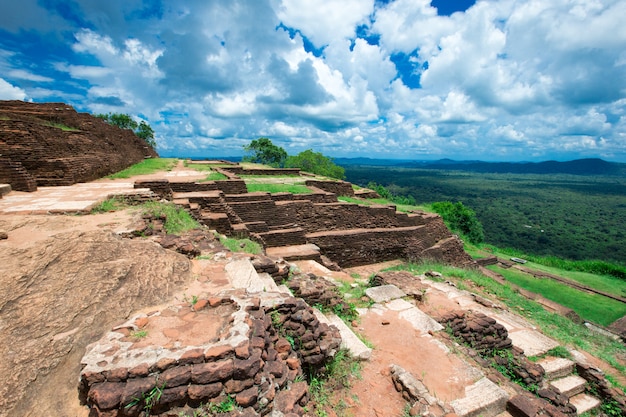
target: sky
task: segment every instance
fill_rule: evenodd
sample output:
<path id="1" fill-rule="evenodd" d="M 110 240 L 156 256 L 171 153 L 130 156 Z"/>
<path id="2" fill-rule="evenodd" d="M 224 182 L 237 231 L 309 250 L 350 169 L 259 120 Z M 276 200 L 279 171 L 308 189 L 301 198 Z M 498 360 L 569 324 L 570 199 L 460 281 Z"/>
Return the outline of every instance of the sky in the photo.
<path id="1" fill-rule="evenodd" d="M 626 0 L 217 0 L 24 0 L 0 2 L 0 99 L 67 103 L 84 113 L 127 113 L 152 125 L 160 156 L 224 157 L 242 155 L 242 146 L 259 137 L 267 137 L 293 155 L 308 149 L 334 157 L 360 157 L 425 160 L 446 158 L 466 160 L 515 161 L 566 160 L 597 157 L 618 162 L 626 161 Z"/>

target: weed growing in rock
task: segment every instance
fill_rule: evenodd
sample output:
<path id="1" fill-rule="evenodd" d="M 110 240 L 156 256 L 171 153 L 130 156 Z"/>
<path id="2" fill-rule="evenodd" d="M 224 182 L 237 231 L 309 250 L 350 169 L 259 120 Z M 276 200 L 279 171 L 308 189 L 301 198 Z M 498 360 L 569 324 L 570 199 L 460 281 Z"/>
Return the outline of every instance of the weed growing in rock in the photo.
<path id="1" fill-rule="evenodd" d="M 127 207 L 127 205 L 121 198 L 113 197 L 100 202 L 91 209 L 91 214 L 95 214 L 102 213 L 118 211 Z"/>
<path id="2" fill-rule="evenodd" d="M 130 333 L 130 337 L 137 340 L 147 337 L 148 333 L 148 331 L 146 330 L 135 330 L 137 331 L 133 331 Z"/>
<path id="3" fill-rule="evenodd" d="M 165 387 L 165 382 L 161 386 L 157 385 L 151 390 L 143 394 L 139 397 L 133 397 L 133 399 L 125 408 L 127 409 L 135 406 L 139 404 L 142 405 L 142 409 L 145 411 L 145 415 L 149 415 L 153 407 L 157 404 L 160 399 L 162 394 Z"/>

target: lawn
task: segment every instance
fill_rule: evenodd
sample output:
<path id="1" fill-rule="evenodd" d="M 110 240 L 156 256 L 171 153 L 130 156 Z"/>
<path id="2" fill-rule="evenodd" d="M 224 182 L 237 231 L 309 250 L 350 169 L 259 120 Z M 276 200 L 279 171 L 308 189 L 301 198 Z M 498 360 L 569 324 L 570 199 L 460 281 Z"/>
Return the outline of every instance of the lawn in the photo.
<path id="1" fill-rule="evenodd" d="M 262 192 L 277 193 L 286 192 L 294 194 L 311 194 L 312 192 L 309 188 L 302 184 L 284 184 L 262 183 L 248 183 L 246 184 L 248 192 Z"/>
<path id="2" fill-rule="evenodd" d="M 174 158 L 149 158 L 151 159 L 146 159 L 126 169 L 110 175 L 106 177 L 112 179 L 125 178 L 129 178 L 133 176 L 150 174 L 161 171 L 169 171 L 174 167 L 178 160 Z"/>
<path id="3" fill-rule="evenodd" d="M 512 269 L 506 269 L 494 266 L 488 268 L 502 275 L 509 281 L 527 290 L 540 294 L 546 298 L 569 308 L 573 310 L 584 319 L 605 326 L 607 326 L 613 322 L 626 314 L 626 304 L 597 294 L 591 294 L 580 291 L 548 278 L 540 279 L 519 271 Z"/>

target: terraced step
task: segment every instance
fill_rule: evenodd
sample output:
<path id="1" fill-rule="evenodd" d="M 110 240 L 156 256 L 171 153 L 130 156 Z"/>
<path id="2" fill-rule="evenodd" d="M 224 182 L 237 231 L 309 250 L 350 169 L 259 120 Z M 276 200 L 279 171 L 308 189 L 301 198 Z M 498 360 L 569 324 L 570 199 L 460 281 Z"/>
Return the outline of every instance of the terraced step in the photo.
<path id="1" fill-rule="evenodd" d="M 550 382 L 550 386 L 559 390 L 560 393 L 567 396 L 567 397 L 571 398 L 581 393 L 585 390 L 585 386 L 587 382 L 585 379 L 577 375 L 569 375 L 569 376 L 555 380 Z"/>
<path id="2" fill-rule="evenodd" d="M 572 361 L 565 358 L 545 358 L 537 363 L 545 370 L 545 380 L 550 381 L 558 379 L 563 378 L 569 375 L 573 372 L 575 366 L 575 362 Z"/>
<path id="3" fill-rule="evenodd" d="M 582 393 L 570 398 L 570 403 L 576 407 L 577 413 L 579 415 L 589 412 L 597 408 L 601 405 L 601 401 L 599 399 L 584 393 Z"/>
<path id="4" fill-rule="evenodd" d="M 319 247 L 313 244 L 304 244 L 302 245 L 296 245 L 276 247 L 267 248 L 266 251 L 267 256 L 274 258 L 281 258 L 286 261 L 307 260 L 313 260 L 321 262 L 320 250 Z"/>

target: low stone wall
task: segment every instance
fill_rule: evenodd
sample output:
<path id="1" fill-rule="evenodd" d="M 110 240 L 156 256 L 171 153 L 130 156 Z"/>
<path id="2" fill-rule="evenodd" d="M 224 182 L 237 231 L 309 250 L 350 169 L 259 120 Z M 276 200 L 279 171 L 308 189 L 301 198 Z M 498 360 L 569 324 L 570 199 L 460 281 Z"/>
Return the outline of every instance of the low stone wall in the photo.
<path id="1" fill-rule="evenodd" d="M 134 186 L 135 189 L 140 188 L 149 188 L 150 190 L 164 199 L 171 200 L 172 198 L 172 190 L 169 181 L 166 179 L 159 179 L 155 180 L 141 180 L 135 181 Z"/>
<path id="2" fill-rule="evenodd" d="M 287 175 L 298 176 L 300 175 L 300 168 L 287 168 L 265 169 L 245 169 L 240 166 L 234 166 L 232 167 L 221 167 L 222 170 L 231 172 L 237 175 L 258 175 L 279 176 L 283 176 Z"/>
<path id="3" fill-rule="evenodd" d="M 477 351 L 487 352 L 499 349 L 507 349 L 512 347 L 512 341 L 508 337 L 508 332 L 504 326 L 496 322 L 496 320 L 481 313 L 475 313 L 458 310 L 447 313 L 438 320 L 444 327 L 449 328 L 452 334 Z"/>
<path id="4" fill-rule="evenodd" d="M 173 193 L 205 193 L 215 191 L 220 191 L 226 194 L 244 194 L 248 192 L 244 181 L 239 179 L 217 181 L 199 182 L 171 182 L 166 179 L 158 179 L 156 180 L 139 180 L 134 183 L 134 188 L 148 188 L 165 199 L 171 200 Z"/>
<path id="5" fill-rule="evenodd" d="M 219 189 L 215 181 L 201 182 L 178 182 L 170 181 L 169 185 L 173 193 L 188 192 L 193 192 L 214 191 Z"/>
<path id="6" fill-rule="evenodd" d="M 439 218 L 439 222 L 432 222 L 428 225 L 396 228 L 359 229 L 327 231 L 307 234 L 307 241 L 318 246 L 323 254 L 344 267 L 356 266 L 396 259 L 416 260 L 425 258 L 442 261 L 455 265 L 466 265 L 471 262 L 471 258 L 463 251 L 460 242 L 452 238 L 451 234 Z M 449 240 L 450 243 L 446 243 L 443 247 L 449 250 L 434 247 L 440 242 Z M 454 251 L 452 242 L 456 242 L 459 248 Z"/>
<path id="7" fill-rule="evenodd" d="M 305 185 L 317 188 L 334 194 L 340 196 L 355 196 L 354 191 L 351 183 L 343 181 L 330 181 L 310 180 L 306 180 Z"/>
<path id="8" fill-rule="evenodd" d="M 167 412 L 171 415 L 190 407 L 194 408 L 209 402 L 219 403 L 229 396 L 252 417 L 276 410 L 285 414 L 303 415 L 307 399 L 308 388 L 306 382 L 296 382 L 302 375 L 304 368 L 312 372 L 321 367 L 336 353 L 341 341 L 338 330 L 317 320 L 311 308 L 301 299 L 287 298 L 275 305 L 263 306 L 260 298 L 240 299 L 233 296 L 201 299 L 192 304 L 184 304 L 149 315 L 140 315 L 117 327 L 100 341 L 89 347 L 84 358 L 79 387 L 80 400 L 91 408 L 90 416 L 138 416 L 145 412 L 156 414 Z M 200 345 L 187 346 L 172 342 L 177 330 L 173 328 L 163 330 L 163 334 L 170 342 L 163 341 L 156 350 L 153 343 L 132 340 L 133 332 L 140 329 L 151 329 L 151 321 L 177 316 L 189 327 L 209 309 L 235 309 L 230 318 L 223 316 L 223 326 L 217 330 L 217 340 L 210 340 Z M 214 323 L 216 319 L 209 319 L 207 323 Z"/>
<path id="9" fill-rule="evenodd" d="M 307 243 L 303 228 L 292 228 L 290 229 L 283 229 L 258 233 L 258 235 L 264 243 L 266 247 L 277 247 L 295 245 L 301 245 Z"/>

